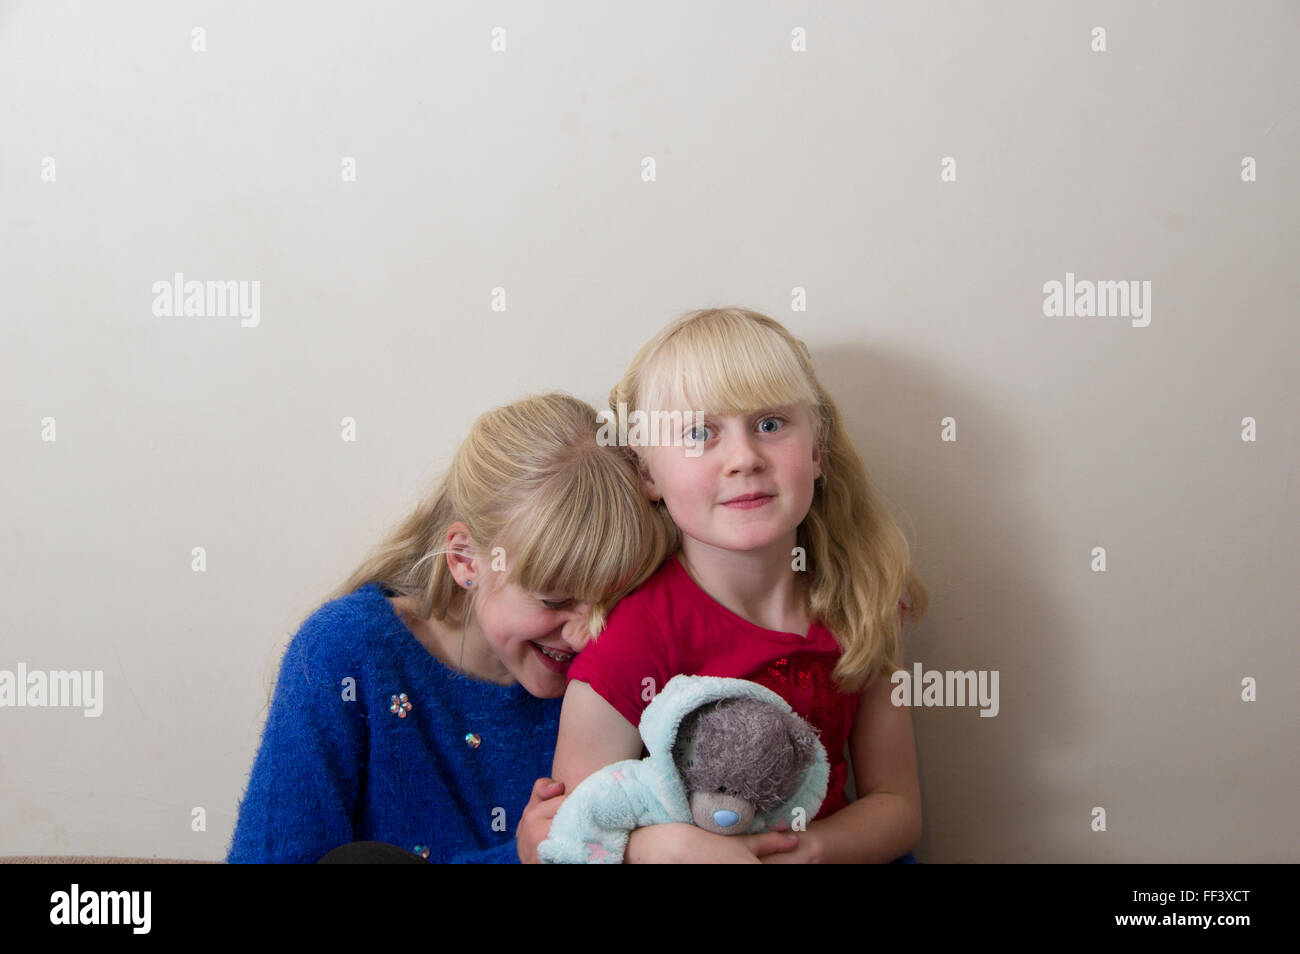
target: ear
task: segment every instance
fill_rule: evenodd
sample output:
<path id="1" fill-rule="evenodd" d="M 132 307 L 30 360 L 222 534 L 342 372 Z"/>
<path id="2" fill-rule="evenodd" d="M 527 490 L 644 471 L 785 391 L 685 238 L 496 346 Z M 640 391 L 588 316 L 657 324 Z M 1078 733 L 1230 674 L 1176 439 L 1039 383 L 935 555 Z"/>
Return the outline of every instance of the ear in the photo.
<path id="1" fill-rule="evenodd" d="M 786 718 L 786 726 L 790 741 L 795 753 L 800 771 L 812 764 L 815 759 L 815 750 L 819 741 L 815 730 L 803 719 L 792 713 L 787 713 Z"/>
<path id="2" fill-rule="evenodd" d="M 642 458 L 638 454 L 637 459 L 643 489 L 648 499 L 652 502 L 657 502 L 662 499 L 662 494 L 649 470 L 648 461 Z"/>
<path id="3" fill-rule="evenodd" d="M 449 527 L 444 539 L 444 548 L 448 551 L 445 555 L 449 568 L 458 586 L 464 587 L 467 580 L 472 580 L 482 586 L 486 584 L 486 580 L 480 580 L 482 566 L 474 554 L 475 549 L 467 527 L 463 522 L 457 521 Z"/>
<path id="4" fill-rule="evenodd" d="M 814 479 L 822 478 L 821 453 L 820 445 L 814 442 L 812 458 L 816 471 Z"/>

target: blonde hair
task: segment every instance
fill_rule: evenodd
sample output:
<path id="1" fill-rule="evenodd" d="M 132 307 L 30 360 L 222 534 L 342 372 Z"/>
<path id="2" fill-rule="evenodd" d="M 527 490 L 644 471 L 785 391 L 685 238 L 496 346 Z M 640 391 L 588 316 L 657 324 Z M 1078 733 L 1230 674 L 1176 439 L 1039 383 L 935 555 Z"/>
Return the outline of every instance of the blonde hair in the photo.
<path id="1" fill-rule="evenodd" d="M 667 534 L 654 519 L 635 468 L 616 448 L 598 444 L 596 409 L 564 392 L 532 396 L 484 413 L 476 421 L 434 489 L 329 597 L 338 598 L 374 581 L 413 601 L 422 617 L 461 622 L 472 593 L 457 584 L 445 559 L 445 534 L 453 523 L 462 521 L 485 563 L 495 568 L 496 547 L 504 548 L 504 574 L 497 583 L 512 582 L 528 592 L 561 594 L 591 604 L 587 625 L 593 636 L 601 632 L 615 603 L 650 576 L 670 551 Z"/>
<path id="2" fill-rule="evenodd" d="M 778 322 L 758 312 L 732 307 L 689 311 L 664 328 L 638 351 L 621 381 L 610 392 L 610 406 L 648 414 L 697 409 L 716 414 L 745 415 L 767 408 L 798 404 L 809 411 L 820 452 L 822 475 L 816 482 L 811 508 L 797 529 L 797 544 L 807 556 L 807 612 L 832 632 L 843 651 L 832 674 L 843 691 L 859 691 L 874 674 L 890 675 L 900 640 L 898 605 L 906 591 L 908 619 L 921 620 L 928 606 L 928 592 L 911 565 L 910 548 L 901 528 L 876 496 L 835 404 L 816 378 L 807 347 Z M 655 507 L 658 521 L 673 524 L 663 499 Z"/>

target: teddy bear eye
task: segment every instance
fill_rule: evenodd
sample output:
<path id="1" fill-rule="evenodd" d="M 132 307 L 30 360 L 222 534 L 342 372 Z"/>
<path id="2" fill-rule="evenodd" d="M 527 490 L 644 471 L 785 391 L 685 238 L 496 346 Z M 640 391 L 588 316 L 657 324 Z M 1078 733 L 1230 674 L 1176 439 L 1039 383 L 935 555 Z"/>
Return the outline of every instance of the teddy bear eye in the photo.
<path id="1" fill-rule="evenodd" d="M 719 787 L 717 790 L 718 793 L 727 793 L 727 789 L 724 787 Z"/>

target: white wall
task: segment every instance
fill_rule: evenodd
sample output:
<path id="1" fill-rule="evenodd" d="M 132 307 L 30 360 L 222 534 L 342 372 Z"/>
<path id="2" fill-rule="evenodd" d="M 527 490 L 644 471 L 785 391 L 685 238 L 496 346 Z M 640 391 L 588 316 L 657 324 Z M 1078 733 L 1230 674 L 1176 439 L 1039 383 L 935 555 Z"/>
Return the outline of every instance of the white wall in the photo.
<path id="1" fill-rule="evenodd" d="M 0 852 L 224 857 L 283 643 L 434 478 L 477 413 L 530 392 L 562 389 L 599 405 L 641 341 L 682 310 L 739 303 L 770 313 L 808 343 L 878 486 L 908 528 L 933 601 L 930 617 L 909 637 L 908 666 L 999 671 L 1000 714 L 951 707 L 914 710 L 926 816 L 922 861 L 1300 861 L 1292 809 L 1297 786 L 1297 281 L 1300 11 L 1294 3 L 657 3 L 649 4 L 9 3 L 0 8 L 0 276 L 4 532 L 0 668 L 103 670 L 103 715 L 56 708 L 0 708 Z M 179 272 L 190 279 L 260 281 L 260 321 L 154 316 L 152 284 Z M 1150 321 L 1045 317 L 1043 284 L 1076 278 L 1151 282 Z M 340 440 L 342 417 L 357 419 L 358 441 Z M 194 546 L 207 548 L 207 572 L 190 570 Z M 1244 678 L 1258 679 L 1258 701 L 1241 701 Z M 207 831 L 191 831 L 193 807 L 207 809 Z M 943 157 L 956 159 L 957 181 L 941 181 Z M 957 441 L 941 440 L 942 418 L 957 420 Z M 357 181 L 342 181 L 342 158 L 356 158 Z M 1257 181 L 1242 182 L 1244 156 L 1257 160 Z M 493 27 L 505 28 L 506 52 L 491 51 Z M 506 288 L 508 310 L 491 310 L 495 286 Z M 1242 418 L 1257 421 L 1257 441 L 1242 441 Z M 1107 831 L 1091 831 L 1093 808 L 1105 808 Z M 1106 28 L 1106 51 L 1090 50 L 1095 26 Z M 791 51 L 791 30 L 803 27 L 808 49 Z M 791 310 L 795 287 L 807 289 L 807 311 Z"/>

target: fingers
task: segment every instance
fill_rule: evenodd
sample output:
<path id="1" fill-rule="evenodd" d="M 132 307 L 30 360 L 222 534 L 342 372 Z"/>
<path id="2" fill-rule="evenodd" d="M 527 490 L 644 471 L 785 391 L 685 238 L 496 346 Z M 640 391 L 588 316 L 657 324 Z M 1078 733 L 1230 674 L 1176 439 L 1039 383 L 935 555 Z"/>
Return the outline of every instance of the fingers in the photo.
<path id="1" fill-rule="evenodd" d="M 538 778 L 534 784 L 530 798 L 532 800 L 543 800 L 555 797 L 564 792 L 564 783 L 548 778 Z"/>
<path id="2" fill-rule="evenodd" d="M 791 832 L 768 832 L 753 837 L 750 845 L 751 851 L 757 857 L 791 851 L 798 847 L 798 837 Z"/>
<path id="3" fill-rule="evenodd" d="M 533 818 L 549 822 L 553 819 L 564 799 L 564 783 L 547 778 L 540 778 L 535 783 L 529 800 L 524 810 L 524 818 Z"/>

